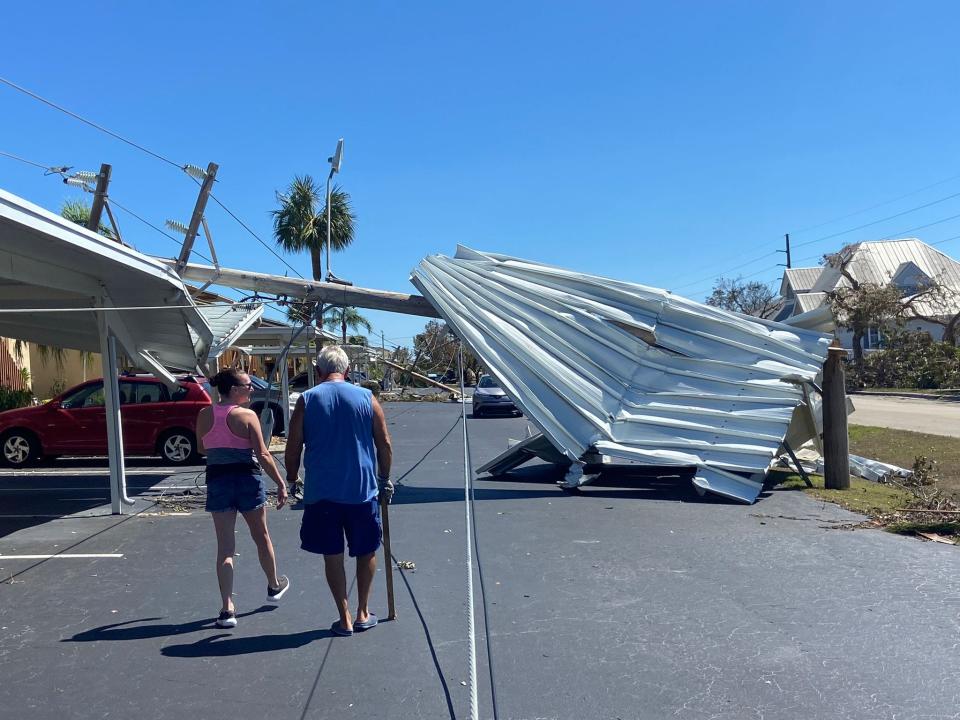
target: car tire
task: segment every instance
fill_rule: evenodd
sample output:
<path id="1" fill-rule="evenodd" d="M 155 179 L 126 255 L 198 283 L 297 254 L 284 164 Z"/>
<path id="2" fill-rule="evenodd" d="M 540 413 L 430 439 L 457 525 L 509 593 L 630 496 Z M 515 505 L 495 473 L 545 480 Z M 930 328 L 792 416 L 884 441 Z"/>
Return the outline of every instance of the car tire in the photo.
<path id="1" fill-rule="evenodd" d="M 479 408 L 474 407 L 471 412 L 471 417 L 474 418 L 478 418 L 482 417 L 482 414 Z"/>
<path id="2" fill-rule="evenodd" d="M 163 460 L 173 465 L 183 465 L 196 463 L 200 457 L 197 448 L 196 438 L 193 432 L 185 429 L 175 429 L 164 432 L 158 441 L 159 453 Z"/>
<path id="3" fill-rule="evenodd" d="M 4 466 L 13 468 L 26 467 L 36 464 L 40 456 L 41 449 L 39 439 L 30 431 L 19 429 L 12 429 L 0 436 L 0 461 Z"/>

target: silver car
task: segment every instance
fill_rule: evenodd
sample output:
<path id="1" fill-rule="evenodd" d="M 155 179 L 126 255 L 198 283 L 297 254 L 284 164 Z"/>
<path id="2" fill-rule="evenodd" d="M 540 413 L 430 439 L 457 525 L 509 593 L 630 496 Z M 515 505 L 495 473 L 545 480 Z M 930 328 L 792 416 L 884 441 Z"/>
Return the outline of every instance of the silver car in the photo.
<path id="1" fill-rule="evenodd" d="M 497 381 L 490 375 L 485 375 L 480 378 L 473 395 L 472 417 L 479 417 L 496 414 L 503 415 L 522 415 L 522 413 L 512 400 L 499 385 Z"/>

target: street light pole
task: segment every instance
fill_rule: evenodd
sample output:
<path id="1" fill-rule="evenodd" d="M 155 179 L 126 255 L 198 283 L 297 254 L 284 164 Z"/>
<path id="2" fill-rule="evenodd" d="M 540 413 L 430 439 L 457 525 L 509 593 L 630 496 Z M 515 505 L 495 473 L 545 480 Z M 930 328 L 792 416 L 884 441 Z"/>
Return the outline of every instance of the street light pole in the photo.
<path id="1" fill-rule="evenodd" d="M 332 272 L 330 261 L 331 237 L 331 182 L 334 175 L 339 172 L 342 159 L 343 143 L 343 138 L 339 138 L 334 155 L 328 158 L 331 168 L 327 178 L 326 189 L 327 228 L 326 249 L 326 266 L 327 270 L 326 277 L 327 282 L 332 281 L 335 277 Z"/>

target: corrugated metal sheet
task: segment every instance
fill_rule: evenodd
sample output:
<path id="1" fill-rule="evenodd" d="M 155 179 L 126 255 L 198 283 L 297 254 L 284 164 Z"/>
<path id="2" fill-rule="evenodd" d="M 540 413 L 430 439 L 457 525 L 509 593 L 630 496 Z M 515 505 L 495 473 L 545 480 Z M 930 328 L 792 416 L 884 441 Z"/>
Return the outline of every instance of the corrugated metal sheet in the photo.
<path id="1" fill-rule="evenodd" d="M 121 308 L 143 307 L 148 309 L 110 311 L 110 324 L 127 355 L 174 382 L 164 368 L 193 369 L 205 360 L 211 334 L 202 317 L 196 311 L 180 278 L 163 264 L 128 247 L 105 238 L 14 195 L 0 190 L 0 297 L 4 309 L 46 310 L 42 312 L 0 314 L 0 336 L 30 340 L 42 344 L 98 352 L 100 348 L 100 331 L 96 313 L 81 311 L 99 304 Z"/>
<path id="2" fill-rule="evenodd" d="M 215 360 L 233 344 L 262 316 L 264 308 L 262 304 L 243 304 L 228 306 L 221 305 L 209 306 L 202 305 L 197 307 L 200 314 L 206 321 L 213 335 L 207 360 Z"/>
<path id="3" fill-rule="evenodd" d="M 824 335 L 720 310 L 655 288 L 580 273 L 497 254 L 483 253 L 460 247 L 455 258 L 434 255 L 423 260 L 410 278 L 546 437 L 574 464 L 592 447 L 609 456 L 651 465 L 697 467 L 695 482 L 702 489 L 751 503 L 759 493 L 767 467 L 783 440 L 794 411 L 804 395 L 796 382 L 813 380 L 822 367 L 830 338 Z"/>

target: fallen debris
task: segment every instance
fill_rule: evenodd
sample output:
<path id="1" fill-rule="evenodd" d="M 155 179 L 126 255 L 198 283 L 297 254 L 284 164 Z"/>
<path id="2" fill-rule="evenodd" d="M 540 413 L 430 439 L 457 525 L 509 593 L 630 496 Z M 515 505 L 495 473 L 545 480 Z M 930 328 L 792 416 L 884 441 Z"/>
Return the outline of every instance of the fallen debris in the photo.
<path id="1" fill-rule="evenodd" d="M 503 255 L 479 252 L 460 246 L 455 257 L 429 256 L 414 270 L 411 280 L 541 432 L 552 453 L 570 466 L 564 485 L 571 488 L 588 483 L 596 476 L 582 472 L 589 454 L 648 465 L 693 468 L 695 488 L 750 503 L 760 494 L 767 469 L 786 437 L 794 448 L 813 435 L 817 424 L 810 391 L 826 356 L 830 338 L 818 332 L 730 312 L 689 300 L 660 289 L 589 275 Z M 497 458 L 502 466 L 517 466 L 535 448 L 519 444 L 514 456 Z"/>

